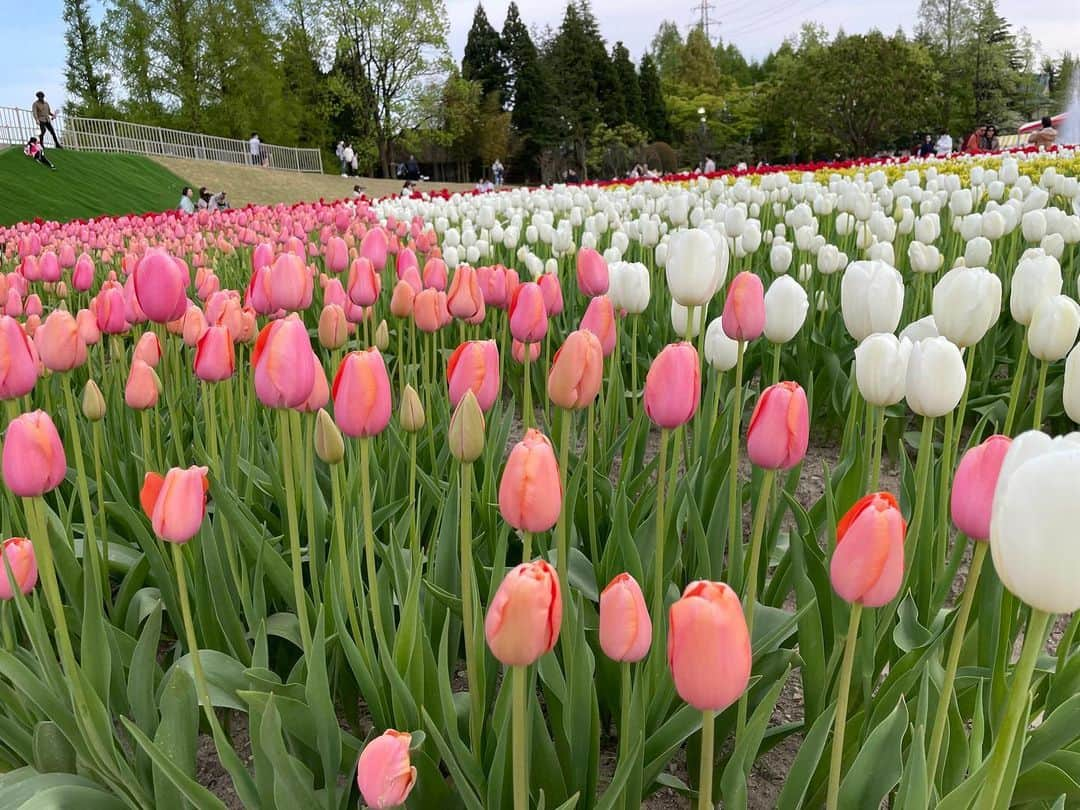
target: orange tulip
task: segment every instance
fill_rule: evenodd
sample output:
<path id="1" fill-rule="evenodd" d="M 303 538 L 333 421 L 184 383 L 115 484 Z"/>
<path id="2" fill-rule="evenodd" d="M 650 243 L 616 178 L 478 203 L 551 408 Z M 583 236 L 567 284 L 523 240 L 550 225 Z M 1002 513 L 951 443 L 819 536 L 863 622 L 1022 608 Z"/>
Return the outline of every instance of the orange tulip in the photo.
<path id="1" fill-rule="evenodd" d="M 739 699 L 748 686 L 752 659 L 750 638 L 741 603 L 734 591 L 724 583 L 696 580 L 688 585 L 681 598 L 669 608 L 668 662 L 678 694 L 688 704 L 701 711 L 722 711 Z"/>
<path id="2" fill-rule="evenodd" d="M 426 333 L 433 333 L 439 330 L 449 318 L 446 293 L 430 288 L 422 291 L 416 295 L 413 304 L 413 315 L 417 328 Z"/>
<path id="3" fill-rule="evenodd" d="M 840 521 L 837 528 L 837 542 L 830 565 L 830 578 L 834 589 L 843 600 L 869 607 L 879 607 L 888 603 L 897 595 L 903 579 L 904 565 L 903 543 L 906 531 L 906 525 L 894 496 L 886 492 L 877 492 L 861 497 Z"/>
<path id="4" fill-rule="evenodd" d="M 599 340 L 592 332 L 582 329 L 571 333 L 553 357 L 547 383 L 548 396 L 557 407 L 574 410 L 586 407 L 594 401 L 598 394 L 602 380 L 603 366 L 603 355 Z"/>
<path id="5" fill-rule="evenodd" d="M 455 270 L 447 296 L 447 304 L 450 315 L 474 324 L 482 321 L 485 314 L 485 302 L 478 283 L 476 269 L 464 263 Z"/>
<path id="6" fill-rule="evenodd" d="M 399 318 L 405 318 L 409 317 L 413 314 L 414 302 L 416 294 L 413 288 L 408 282 L 401 280 L 396 283 L 393 289 L 390 306 L 391 314 Z"/>
<path id="7" fill-rule="evenodd" d="M 520 564 L 509 572 L 500 585 L 490 606 L 485 621 L 485 635 L 493 656 L 507 666 L 528 666 L 553 649 L 559 634 L 562 617 L 562 602 L 557 573 L 547 561 L 541 560 Z"/>
<path id="8" fill-rule="evenodd" d="M 645 657 L 649 650 L 652 638 L 652 624 L 642 591 L 636 580 L 629 573 L 620 573 L 601 592 L 599 607 L 599 639 L 602 650 L 612 660 L 623 662 L 636 662 Z"/>
<path id="9" fill-rule="evenodd" d="M 332 350 L 342 347 L 347 340 L 349 326 L 344 309 L 337 304 L 327 304 L 320 315 L 318 327 L 318 335 L 320 344 L 325 348 Z"/>
<path id="10" fill-rule="evenodd" d="M 550 440 L 537 429 L 529 429 L 522 440 L 512 449 L 503 472 L 499 489 L 499 505 L 502 516 L 510 525 L 519 530 L 533 533 L 548 531 L 556 524 L 562 508 L 562 489 L 559 470 Z"/>

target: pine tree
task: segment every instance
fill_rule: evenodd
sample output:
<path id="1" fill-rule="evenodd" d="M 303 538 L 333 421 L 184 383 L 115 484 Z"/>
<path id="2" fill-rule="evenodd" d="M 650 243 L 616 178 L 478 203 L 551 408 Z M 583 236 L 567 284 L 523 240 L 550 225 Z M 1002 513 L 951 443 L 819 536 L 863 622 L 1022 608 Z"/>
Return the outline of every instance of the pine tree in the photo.
<path id="1" fill-rule="evenodd" d="M 580 8 L 572 3 L 567 6 L 563 20 L 545 58 L 553 81 L 555 93 L 555 112 L 563 133 L 571 145 L 577 166 L 584 167 L 588 140 L 594 128 L 601 120 L 596 77 L 594 53 L 595 42 L 589 30 L 596 24 L 582 18 Z"/>
<path id="2" fill-rule="evenodd" d="M 653 57 L 647 52 L 641 59 L 639 73 L 639 83 L 642 102 L 642 108 L 645 127 L 655 141 L 668 141 L 670 137 L 670 125 L 661 85 L 660 75 Z"/>
<path id="3" fill-rule="evenodd" d="M 625 107 L 625 120 L 644 130 L 648 128 L 645 118 L 641 92 L 638 76 L 630 57 L 629 52 L 621 41 L 617 41 L 612 52 L 612 60 L 617 81 L 621 89 Z"/>
<path id="4" fill-rule="evenodd" d="M 467 80 L 479 82 L 485 96 L 497 92 L 502 100 L 507 95 L 506 80 L 506 67 L 502 57 L 500 48 L 501 44 L 500 36 L 490 24 L 483 6 L 478 4 L 475 11 L 472 25 L 469 31 L 462 62 L 462 77 Z"/>
<path id="5" fill-rule="evenodd" d="M 518 162 L 530 174 L 536 167 L 538 157 L 544 148 L 551 145 L 557 137 L 552 81 L 532 39 L 520 16 L 516 2 L 510 2 L 503 26 L 500 47 L 501 56 L 508 70 L 509 102 L 511 109 L 511 123 L 519 141 Z"/>
<path id="6" fill-rule="evenodd" d="M 63 18 L 66 25 L 65 38 L 66 49 L 65 76 L 67 90 L 71 97 L 69 101 L 69 111 L 94 116 L 101 116 L 109 107 L 109 75 L 106 70 L 107 50 L 104 42 L 90 17 L 88 0 L 65 0 Z"/>

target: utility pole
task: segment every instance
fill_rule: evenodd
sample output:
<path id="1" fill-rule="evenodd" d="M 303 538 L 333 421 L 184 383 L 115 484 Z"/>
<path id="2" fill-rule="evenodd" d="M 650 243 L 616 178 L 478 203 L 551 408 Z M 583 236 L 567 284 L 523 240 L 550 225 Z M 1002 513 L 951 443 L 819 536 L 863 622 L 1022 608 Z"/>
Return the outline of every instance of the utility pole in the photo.
<path id="1" fill-rule="evenodd" d="M 714 24 L 718 24 L 720 21 L 713 19 L 711 13 L 716 11 L 716 7 L 707 0 L 700 0 L 695 7 L 695 13 L 698 18 L 697 25 L 703 31 L 711 43 L 713 38 L 711 29 Z"/>

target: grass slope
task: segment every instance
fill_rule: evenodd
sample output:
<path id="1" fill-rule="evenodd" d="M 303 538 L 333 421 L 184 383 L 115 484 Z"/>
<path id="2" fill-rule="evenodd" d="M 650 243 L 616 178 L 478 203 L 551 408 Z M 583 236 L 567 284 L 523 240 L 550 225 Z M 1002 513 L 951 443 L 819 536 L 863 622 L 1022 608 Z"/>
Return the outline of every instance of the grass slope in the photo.
<path id="1" fill-rule="evenodd" d="M 190 179 L 194 189 L 204 186 L 213 191 L 226 190 L 231 205 L 238 207 L 251 203 L 266 205 L 306 201 L 339 199 L 351 196 L 354 185 L 361 185 L 369 197 L 376 198 L 398 193 L 403 185 L 398 179 L 346 178 L 331 174 L 309 174 L 267 169 L 242 165 L 168 158 L 154 158 L 157 162 L 174 172 Z M 420 191 L 447 188 L 452 191 L 462 191 L 472 188 L 472 184 L 450 183 L 431 181 L 419 184 Z"/>
<path id="2" fill-rule="evenodd" d="M 18 147 L 0 151 L 0 226 L 35 218 L 62 221 L 112 214 L 138 213 L 170 209 L 177 205 L 181 188 L 188 183 L 173 172 L 147 158 L 139 156 L 79 152 L 53 149 L 47 150 L 48 157 L 57 167 L 56 172 L 27 158 Z"/>

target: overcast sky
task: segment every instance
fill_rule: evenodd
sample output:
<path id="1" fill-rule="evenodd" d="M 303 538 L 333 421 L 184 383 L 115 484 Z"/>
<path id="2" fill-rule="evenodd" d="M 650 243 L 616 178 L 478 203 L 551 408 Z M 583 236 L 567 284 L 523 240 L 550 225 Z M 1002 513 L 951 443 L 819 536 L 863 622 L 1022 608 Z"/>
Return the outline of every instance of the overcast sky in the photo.
<path id="1" fill-rule="evenodd" d="M 901 26 L 910 32 L 919 0 L 759 0 L 751 4 L 743 0 L 712 0 L 716 8 L 710 13 L 719 24 L 715 31 L 727 41 L 733 41 L 750 59 L 763 57 L 808 20 L 823 23 L 831 32 L 842 26 L 848 33 L 864 32 L 874 27 L 888 33 Z M 62 106 L 64 47 L 61 13 L 62 0 L 0 0 L 0 19 L 4 20 L 4 46 L 0 50 L 0 106 L 30 107 L 35 90 L 44 89 L 55 107 Z M 654 0 L 593 0 L 593 8 L 608 45 L 621 38 L 637 61 L 646 48 L 662 19 L 672 19 L 685 30 L 700 16 L 693 0 L 659 3 Z M 1048 54 L 1056 55 L 1067 49 L 1080 51 L 1080 0 L 999 0 L 999 10 L 1015 27 L 1025 26 Z M 455 57 L 460 59 L 477 0 L 446 0 L 451 25 L 450 44 Z M 565 4 L 551 0 L 517 0 L 526 24 L 533 27 L 558 26 Z M 493 26 L 500 29 L 510 0 L 489 0 L 484 4 Z"/>

